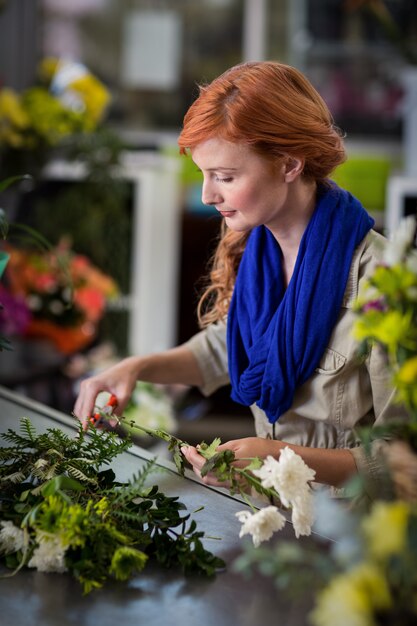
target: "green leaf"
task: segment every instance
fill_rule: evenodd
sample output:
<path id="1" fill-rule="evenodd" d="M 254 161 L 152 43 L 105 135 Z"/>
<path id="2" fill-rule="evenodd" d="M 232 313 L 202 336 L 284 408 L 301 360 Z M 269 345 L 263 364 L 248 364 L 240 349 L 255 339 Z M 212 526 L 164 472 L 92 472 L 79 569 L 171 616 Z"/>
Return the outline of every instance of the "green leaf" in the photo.
<path id="1" fill-rule="evenodd" d="M 211 444 L 209 445 L 204 442 L 201 443 L 198 447 L 199 452 L 204 458 L 209 459 L 215 455 L 218 447 L 221 443 L 221 439 L 217 437 L 213 440 Z"/>
<path id="2" fill-rule="evenodd" d="M 245 467 L 245 471 L 248 472 L 255 470 L 257 470 L 261 468 L 263 464 L 263 460 L 258 457 L 256 457 L 251 459 L 250 463 Z"/>
<path id="3" fill-rule="evenodd" d="M 60 475 L 53 478 L 44 484 L 41 490 L 42 496 L 47 497 L 53 495 L 63 490 L 76 491 L 82 491 L 85 489 L 84 485 L 80 482 L 68 476 Z"/>
<path id="4" fill-rule="evenodd" d="M 4 191 L 16 182 L 18 181 L 27 180 L 32 180 L 33 177 L 27 174 L 25 175 L 18 175 L 10 177 L 2 181 L 0 181 L 0 193 Z"/>
<path id="5" fill-rule="evenodd" d="M 10 233 L 12 229 L 22 232 L 26 235 L 26 240 L 34 244 L 38 248 L 42 251 L 50 251 L 53 247 L 51 243 L 40 233 L 36 230 L 26 224 L 13 222 L 15 223 L 10 224 L 9 231 Z"/>
<path id="6" fill-rule="evenodd" d="M 228 477 L 225 477 L 224 474 L 230 466 L 235 460 L 235 455 L 233 451 L 228 449 L 217 453 L 206 461 L 201 470 L 201 475 L 202 477 L 206 476 L 209 472 L 214 472 L 216 469 L 221 471 L 217 473 L 217 477 L 221 480 L 227 480 Z"/>

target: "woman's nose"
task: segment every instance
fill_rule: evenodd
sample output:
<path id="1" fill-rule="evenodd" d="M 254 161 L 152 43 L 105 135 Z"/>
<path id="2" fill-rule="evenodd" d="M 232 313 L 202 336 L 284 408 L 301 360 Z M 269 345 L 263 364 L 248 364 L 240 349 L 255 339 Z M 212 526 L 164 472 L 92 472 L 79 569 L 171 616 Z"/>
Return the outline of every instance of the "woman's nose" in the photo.
<path id="1" fill-rule="evenodd" d="M 219 204 L 222 200 L 221 196 L 212 184 L 208 182 L 204 182 L 202 188 L 202 200 L 203 204 L 210 205 L 214 205 Z"/>

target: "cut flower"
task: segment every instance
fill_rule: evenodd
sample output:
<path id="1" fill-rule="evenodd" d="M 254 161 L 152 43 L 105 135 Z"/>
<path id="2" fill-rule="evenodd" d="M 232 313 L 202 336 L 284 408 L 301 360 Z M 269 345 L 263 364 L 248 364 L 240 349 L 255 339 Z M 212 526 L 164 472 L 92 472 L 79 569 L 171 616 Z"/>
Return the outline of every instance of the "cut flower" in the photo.
<path id="1" fill-rule="evenodd" d="M 297 538 L 301 536 L 307 536 L 311 534 L 311 528 L 314 521 L 313 495 L 309 492 L 302 497 L 295 499 L 292 504 L 292 516 L 291 520 L 293 524 L 295 534 Z"/>
<path id="2" fill-rule="evenodd" d="M 249 534 L 252 536 L 254 546 L 258 547 L 261 543 L 270 539 L 274 533 L 282 529 L 287 521 L 275 506 L 268 506 L 254 513 L 247 511 L 242 511 L 235 513 L 242 525 L 239 537 Z"/>
<path id="3" fill-rule="evenodd" d="M 376 623 L 374 619 L 374 611 L 388 609 L 393 603 L 387 582 L 382 572 L 375 566 L 364 562 L 346 573 L 335 577 L 325 589 L 320 593 L 317 605 L 312 614 L 312 623 L 316 626 L 332 626 L 336 624 L 340 626 L 372 626 Z"/>
<path id="4" fill-rule="evenodd" d="M 39 533 L 37 536 L 38 544 L 33 553 L 32 557 L 28 563 L 28 567 L 35 568 L 39 571 L 44 572 L 51 572 L 62 573 L 67 571 L 65 563 L 65 558 L 66 546 L 64 546 L 59 535 L 48 535 L 44 533 Z"/>
<path id="5" fill-rule="evenodd" d="M 300 456 L 295 453 L 292 449 L 287 446 L 281 452 L 278 461 L 271 456 L 268 456 L 260 469 L 252 471 L 254 474 L 261 479 L 262 485 L 266 488 L 272 488 L 277 491 L 283 505 L 287 507 L 292 506 L 295 501 L 309 492 L 310 488 L 309 483 L 315 479 L 315 471 L 308 467 Z"/>
<path id="6" fill-rule="evenodd" d="M 407 527 L 410 514 L 410 507 L 408 503 L 400 501 L 387 503 L 382 501 L 375 503 L 370 514 L 362 522 L 363 531 L 366 538 L 369 551 L 375 559 L 386 559 L 391 556 L 400 555 L 405 549 L 407 537 Z M 389 527 L 389 533 L 386 531 Z"/>
<path id="7" fill-rule="evenodd" d="M 2 528 L 0 532 L 0 552 L 4 554 L 10 554 L 22 550 L 24 546 L 24 531 L 16 526 L 10 521 L 1 521 L 0 525 Z"/>

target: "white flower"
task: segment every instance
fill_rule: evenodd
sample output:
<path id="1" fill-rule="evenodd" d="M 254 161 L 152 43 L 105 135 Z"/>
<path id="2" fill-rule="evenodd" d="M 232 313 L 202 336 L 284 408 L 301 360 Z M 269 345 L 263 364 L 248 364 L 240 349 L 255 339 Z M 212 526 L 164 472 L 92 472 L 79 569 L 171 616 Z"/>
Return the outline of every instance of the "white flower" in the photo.
<path id="1" fill-rule="evenodd" d="M 279 463 L 275 458 L 271 456 L 267 456 L 262 465 L 258 470 L 254 469 L 253 472 L 254 475 L 261 479 L 261 483 L 263 487 L 278 490 L 280 470 Z"/>
<path id="2" fill-rule="evenodd" d="M 53 536 L 42 534 L 37 535 L 38 545 L 33 554 L 27 566 L 35 568 L 39 571 L 44 572 L 53 572 L 62 573 L 67 571 L 64 558 L 65 556 L 66 546 L 63 545 L 59 536 Z"/>
<path id="3" fill-rule="evenodd" d="M 0 532 L 0 552 L 6 554 L 10 554 L 18 551 L 23 549 L 24 545 L 24 531 L 20 528 L 16 526 L 10 521 L 1 521 L 0 524 L 2 528 Z"/>
<path id="4" fill-rule="evenodd" d="M 64 304 L 59 300 L 55 300 L 57 299 L 51 301 L 48 307 L 50 312 L 55 315 L 61 315 L 64 311 Z"/>
<path id="5" fill-rule="evenodd" d="M 314 516 L 313 497 L 311 492 L 309 492 L 300 497 L 295 499 L 292 504 L 292 521 L 295 534 L 297 538 L 302 535 L 307 536 L 311 534 L 311 528 L 314 521 Z"/>
<path id="6" fill-rule="evenodd" d="M 403 259 L 406 252 L 412 245 L 415 233 L 416 223 L 415 217 L 411 215 L 406 217 L 401 220 L 399 226 L 393 234 L 384 251 L 384 262 L 389 266 L 390 266 L 400 263 Z"/>
<path id="7" fill-rule="evenodd" d="M 26 300 L 28 306 L 31 311 L 36 311 L 40 310 L 42 306 L 42 302 L 41 298 L 37 295 L 36 294 L 32 294 L 27 297 Z"/>
<path id="8" fill-rule="evenodd" d="M 272 506 L 268 506 L 254 513 L 247 511 L 242 511 L 235 513 L 242 525 L 239 535 L 240 538 L 247 534 L 252 535 L 253 543 L 255 547 L 259 546 L 261 542 L 269 540 L 272 536 L 274 532 L 281 530 L 284 526 L 286 522 L 285 517 L 280 513 L 276 507 Z"/>
<path id="9" fill-rule="evenodd" d="M 293 501 L 298 497 L 303 497 L 310 489 L 309 484 L 315 477 L 315 471 L 308 467 L 300 456 L 287 446 L 282 450 L 278 461 L 271 456 L 268 456 L 259 470 L 253 470 L 253 473 L 261 479 L 262 485 L 266 488 L 274 488 L 277 492 L 284 506 L 291 506 Z"/>
<path id="10" fill-rule="evenodd" d="M 417 250 L 413 249 L 408 254 L 406 260 L 406 267 L 412 272 L 416 274 L 417 274 Z"/>

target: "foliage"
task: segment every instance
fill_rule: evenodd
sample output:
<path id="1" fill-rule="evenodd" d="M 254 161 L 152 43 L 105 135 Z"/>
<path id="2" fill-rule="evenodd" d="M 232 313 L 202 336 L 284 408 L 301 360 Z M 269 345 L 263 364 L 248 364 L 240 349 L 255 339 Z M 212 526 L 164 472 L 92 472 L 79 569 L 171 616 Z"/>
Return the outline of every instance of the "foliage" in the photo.
<path id="1" fill-rule="evenodd" d="M 255 546 L 271 538 L 274 533 L 284 527 L 286 520 L 279 509 L 291 510 L 294 529 L 297 537 L 310 534 L 313 521 L 312 494 L 310 483 L 314 478 L 315 472 L 308 467 L 301 458 L 288 447 L 283 449 L 277 462 L 271 455 L 265 459 L 255 458 L 237 459 L 232 449 L 218 450 L 221 441 L 217 437 L 211 444 L 201 443 L 198 447 L 199 452 L 206 460 L 200 471 L 203 478 L 210 473 L 233 494 L 239 494 L 250 507 L 251 513 L 247 510 L 235 513 L 242 525 L 239 536 L 251 535 Z M 136 430 L 145 432 L 151 436 L 159 438 L 168 443 L 168 448 L 173 454 L 173 459 L 179 473 L 183 476 L 185 469 L 185 460 L 180 448 L 190 445 L 161 429 L 148 429 L 123 418 L 116 418 L 119 423 L 128 423 L 132 433 Z M 266 499 L 270 506 L 259 508 L 259 502 L 255 504 L 249 496 L 250 492 L 258 494 L 258 498 L 263 498 L 263 505 Z"/>
<path id="2" fill-rule="evenodd" d="M 413 246 L 416 229 L 416 221 L 414 216 L 405 218 L 386 249 L 383 263 L 378 265 L 359 297 L 355 306 L 357 317 L 354 329 L 354 335 L 362 343 L 361 351 L 366 352 L 371 344 L 378 344 L 386 351 L 394 383 L 397 388 L 397 400 L 406 405 L 413 422 L 417 420 L 417 251 Z"/>
<path id="3" fill-rule="evenodd" d="M 50 428 L 38 435 L 28 418 L 21 420 L 20 433 L 10 429 L 1 436 L 10 445 L 0 449 L 0 479 L 2 486 L 0 505 L 0 550 L 4 564 L 17 571 L 24 566 L 36 568 L 41 571 L 69 572 L 80 582 L 85 594 L 100 587 L 110 578 L 126 580 L 144 568 L 148 559 L 154 559 L 165 567 L 180 567 L 185 574 L 193 572 L 211 576 L 224 565 L 223 561 L 205 549 L 202 540 L 205 534 L 197 529 L 196 522 L 183 512 L 186 506 L 175 497 L 169 497 L 160 492 L 157 486 L 149 486 L 149 476 L 157 469 L 154 461 L 150 461 L 126 483 L 117 482 L 112 468 L 102 469 L 129 446 L 130 440 L 120 440 L 115 434 L 90 428 L 86 431 L 80 426 L 76 437 L 70 437 L 58 429 Z"/>

